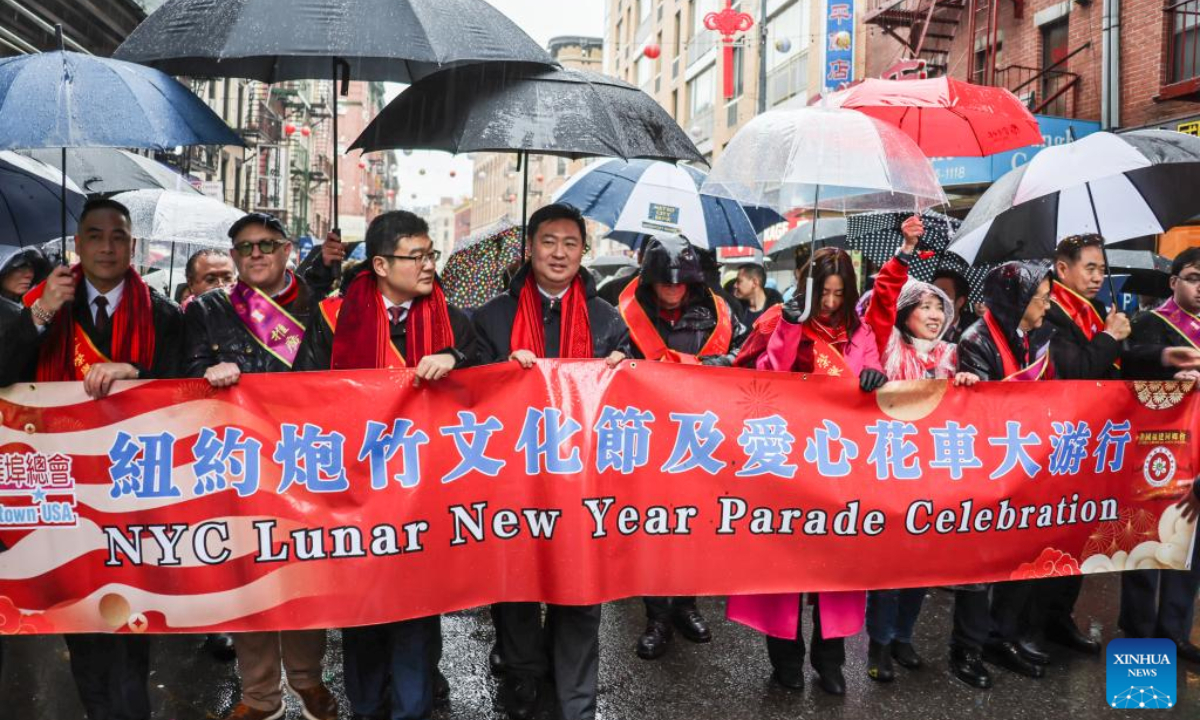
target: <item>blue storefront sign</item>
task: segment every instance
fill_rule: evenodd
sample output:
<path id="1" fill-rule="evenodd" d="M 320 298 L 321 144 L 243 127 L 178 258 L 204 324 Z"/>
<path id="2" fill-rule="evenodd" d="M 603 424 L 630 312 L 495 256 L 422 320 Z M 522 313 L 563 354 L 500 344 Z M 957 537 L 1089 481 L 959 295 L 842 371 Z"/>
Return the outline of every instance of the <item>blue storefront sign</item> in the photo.
<path id="1" fill-rule="evenodd" d="M 855 8 L 855 0 L 826 0 L 826 38 L 823 77 L 823 92 L 828 93 L 842 88 L 854 81 Z"/>
<path id="2" fill-rule="evenodd" d="M 1042 145 L 1032 146 L 987 157 L 968 157 L 934 158 L 933 164 L 941 184 L 945 187 L 985 184 L 993 182 L 1008 172 L 1027 163 L 1042 148 L 1053 145 L 1062 145 L 1100 130 L 1100 123 L 1043 115 L 1036 115 L 1043 139 Z"/>

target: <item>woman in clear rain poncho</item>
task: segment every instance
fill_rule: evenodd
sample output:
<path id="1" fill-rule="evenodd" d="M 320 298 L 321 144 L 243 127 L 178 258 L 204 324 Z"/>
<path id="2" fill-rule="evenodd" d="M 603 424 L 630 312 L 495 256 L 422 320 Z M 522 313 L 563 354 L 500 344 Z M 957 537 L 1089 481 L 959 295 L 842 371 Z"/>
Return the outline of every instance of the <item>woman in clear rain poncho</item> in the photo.
<path id="1" fill-rule="evenodd" d="M 877 276 L 863 316 L 864 323 L 873 331 L 884 371 L 889 381 L 932 379 L 953 379 L 956 385 L 973 385 L 980 379 L 972 373 L 957 373 L 957 347 L 943 339 L 954 324 L 954 306 L 946 294 L 934 285 L 909 278 L 909 265 L 923 230 L 920 218 L 914 215 L 901 226 L 905 241 L 895 255 L 885 263 Z M 871 590 L 867 597 L 866 625 L 869 638 L 868 675 L 874 680 L 888 682 L 894 679 L 893 660 L 908 669 L 918 669 L 923 661 L 912 646 L 913 630 L 926 593 L 926 588 Z"/>

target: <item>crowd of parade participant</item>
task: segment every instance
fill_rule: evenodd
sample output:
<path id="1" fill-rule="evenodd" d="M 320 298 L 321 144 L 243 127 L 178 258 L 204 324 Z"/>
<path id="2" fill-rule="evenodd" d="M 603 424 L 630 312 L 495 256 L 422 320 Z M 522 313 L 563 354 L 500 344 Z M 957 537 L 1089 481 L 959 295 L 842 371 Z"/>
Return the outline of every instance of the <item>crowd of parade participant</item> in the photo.
<path id="1" fill-rule="evenodd" d="M 713 258 L 678 235 L 655 236 L 642 251 L 640 270 L 605 301 L 582 263 L 588 249 L 585 221 L 573 207 L 549 204 L 529 217 L 525 264 L 513 275 L 508 290 L 470 313 L 447 302 L 436 273 L 438 259 L 425 220 L 404 210 L 382 214 L 366 230 L 364 262 L 334 278 L 346 251 L 337 236 L 327 238 L 316 261 L 302 273 L 290 268 L 295 249 L 283 225 L 271 215 L 249 214 L 229 228 L 229 252 L 206 250 L 188 259 L 185 309 L 146 284 L 132 266 L 135 244 L 128 210 L 113 200 L 92 200 L 79 216 L 75 267 L 52 266 L 36 250 L 13 253 L 0 264 L 0 385 L 32 381 L 81 381 L 89 397 L 103 399 L 118 380 L 199 377 L 217 388 L 232 387 L 247 373 L 410 367 L 419 382 L 436 382 L 472 365 L 511 362 L 518 373 L 540 358 L 596 358 L 614 367 L 627 358 L 856 378 L 858 392 L 873 392 L 895 380 L 942 379 L 966 387 L 982 381 L 1200 378 L 1200 247 L 1183 251 L 1171 266 L 1171 299 L 1131 320 L 1095 301 L 1105 277 L 1103 239 L 1091 234 L 1063 239 L 1052 262 L 1011 262 L 998 266 L 984 280 L 982 317 L 973 316 L 965 279 L 943 271 L 930 284 L 908 277 L 923 226 L 915 216 L 903 224 L 903 244 L 880 270 L 863 300 L 851 256 L 835 247 L 814 251 L 796 275 L 814 282 L 811 304 L 802 290 L 769 300 L 762 268 L 742 268 L 733 283 L 734 299 L 721 289 Z M 788 689 L 803 689 L 805 650 L 824 693 L 845 694 L 845 639 L 867 627 L 869 678 L 884 683 L 930 665 L 912 642 L 926 588 L 730 597 L 727 617 L 763 632 L 775 682 Z M 991 687 L 989 664 L 1034 679 L 1043 677 L 1052 652 L 1099 653 L 1100 641 L 1079 629 L 1071 614 L 1084 582 L 1076 577 L 955 587 L 948 671 L 971 687 Z M 564 720 L 585 720 L 596 716 L 601 607 L 502 603 L 491 608 L 497 639 L 489 665 L 503 677 L 501 701 L 510 718 L 524 720 L 549 703 Z M 438 667 L 442 649 L 440 618 L 432 617 L 342 630 L 345 688 L 355 719 L 427 719 L 450 690 Z M 229 719 L 268 720 L 284 716 L 283 693 L 296 695 L 308 720 L 336 719 L 337 701 L 324 682 L 325 630 L 238 633 L 231 636 L 243 687 Z M 67 635 L 71 667 L 82 703 L 90 720 L 147 720 L 152 640 L 132 633 Z M 1200 574 L 1200 558 L 1193 558 L 1191 571 L 1122 572 L 1120 628 L 1127 637 L 1162 637 L 1175 641 L 1180 659 L 1200 664 L 1200 650 L 1189 641 Z M 676 630 L 689 642 L 708 643 L 714 636 L 694 597 L 645 598 L 647 628 L 630 644 L 639 657 L 652 661 L 667 652 Z M 811 607 L 810 643 L 806 646 L 801 621 Z M 227 653 L 229 641 L 216 636 L 208 644 Z M 1200 500 L 1192 499 L 1185 513 L 1193 517 Z"/>

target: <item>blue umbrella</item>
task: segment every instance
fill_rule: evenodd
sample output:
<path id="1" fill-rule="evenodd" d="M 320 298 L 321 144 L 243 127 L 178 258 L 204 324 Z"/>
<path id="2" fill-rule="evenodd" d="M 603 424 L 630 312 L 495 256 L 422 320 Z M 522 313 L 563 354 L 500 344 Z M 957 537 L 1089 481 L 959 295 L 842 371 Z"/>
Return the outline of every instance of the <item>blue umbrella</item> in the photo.
<path id="1" fill-rule="evenodd" d="M 158 70 L 135 64 L 62 50 L 59 27 L 60 50 L 0 59 L 0 149 L 62 148 L 62 167 L 66 173 L 66 148 L 93 147 L 151 148 L 164 151 L 177 146 L 204 145 L 243 145 L 242 141 L 215 113 L 178 81 Z M 61 231 L 66 235 L 66 189 L 62 185 Z"/>
<path id="2" fill-rule="evenodd" d="M 54 211 L 60 205 L 61 172 L 38 161 L 12 152 L 0 152 L 0 246 L 26 247 L 41 244 L 59 237 L 62 230 L 59 220 Z M 81 189 L 68 180 L 67 190 L 68 230 L 74 231 L 73 225 L 82 209 L 85 197 Z"/>
<path id="3" fill-rule="evenodd" d="M 553 200 L 575 206 L 586 216 L 611 228 L 609 237 L 634 247 L 639 236 L 666 233 L 682 234 L 699 247 L 746 246 L 759 248 L 758 231 L 783 220 L 776 212 L 760 208 L 746 208 L 734 200 L 701 194 L 699 189 L 706 175 L 693 168 L 658 161 L 613 159 L 596 163 L 575 174 L 556 194 Z"/>

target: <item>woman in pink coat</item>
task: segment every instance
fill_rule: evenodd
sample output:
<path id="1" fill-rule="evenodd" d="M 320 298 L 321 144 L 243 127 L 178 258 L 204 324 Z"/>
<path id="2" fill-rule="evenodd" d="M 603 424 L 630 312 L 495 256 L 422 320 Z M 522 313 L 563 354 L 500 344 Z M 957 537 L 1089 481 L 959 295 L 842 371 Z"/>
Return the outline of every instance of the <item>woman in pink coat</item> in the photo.
<path id="1" fill-rule="evenodd" d="M 800 324 L 803 297 L 794 297 L 783 305 L 771 309 L 756 322 L 753 334 L 744 345 L 734 364 L 765 370 L 857 377 L 861 391 L 873 392 L 887 382 L 879 361 L 876 339 L 869 326 L 862 323 L 854 310 L 858 298 L 857 281 L 850 256 L 840 249 L 826 248 L 815 253 L 806 268 L 813 279 L 814 294 L 818 293 L 811 316 Z M 798 594 L 730 596 L 726 616 L 767 634 L 768 654 L 774 669 L 773 678 L 784 687 L 799 689 L 804 685 L 803 666 L 805 651 L 801 622 L 804 598 Z M 813 628 L 811 638 L 811 661 L 823 690 L 837 696 L 845 693 L 845 681 L 842 669 L 845 661 L 844 638 L 859 632 L 864 622 L 865 595 L 863 591 L 810 594 L 809 602 L 813 605 Z"/>

